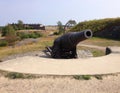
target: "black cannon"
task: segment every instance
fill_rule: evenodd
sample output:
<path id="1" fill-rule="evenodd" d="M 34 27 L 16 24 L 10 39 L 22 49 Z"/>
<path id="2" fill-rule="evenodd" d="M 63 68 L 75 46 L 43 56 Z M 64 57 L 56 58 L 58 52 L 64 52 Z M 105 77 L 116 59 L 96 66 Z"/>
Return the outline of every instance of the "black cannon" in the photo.
<path id="1" fill-rule="evenodd" d="M 79 42 L 87 39 L 91 37 L 92 37 L 92 31 L 90 30 L 83 30 L 85 31 L 75 32 L 70 32 L 63 35 L 54 40 L 54 43 L 52 47 L 46 47 L 46 52 L 49 52 L 51 57 L 54 58 L 77 58 L 77 56 L 76 47 Z"/>

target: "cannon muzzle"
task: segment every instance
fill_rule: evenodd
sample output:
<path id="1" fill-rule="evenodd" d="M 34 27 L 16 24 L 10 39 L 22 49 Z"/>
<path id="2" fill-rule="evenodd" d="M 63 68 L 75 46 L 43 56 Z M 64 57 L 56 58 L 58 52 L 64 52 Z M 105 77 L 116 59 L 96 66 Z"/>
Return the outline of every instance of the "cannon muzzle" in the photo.
<path id="1" fill-rule="evenodd" d="M 90 38 L 94 35 L 93 34 L 91 30 L 85 30 L 84 32 L 84 36 L 87 38 L 85 39 Z"/>

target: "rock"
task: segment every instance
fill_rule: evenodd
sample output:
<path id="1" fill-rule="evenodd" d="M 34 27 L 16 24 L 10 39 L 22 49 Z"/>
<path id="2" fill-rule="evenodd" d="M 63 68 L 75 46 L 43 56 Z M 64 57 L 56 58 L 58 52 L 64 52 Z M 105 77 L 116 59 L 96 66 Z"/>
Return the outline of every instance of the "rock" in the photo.
<path id="1" fill-rule="evenodd" d="M 88 50 L 78 50 L 77 53 L 78 54 L 78 58 L 86 58 L 93 57 L 93 54 Z"/>

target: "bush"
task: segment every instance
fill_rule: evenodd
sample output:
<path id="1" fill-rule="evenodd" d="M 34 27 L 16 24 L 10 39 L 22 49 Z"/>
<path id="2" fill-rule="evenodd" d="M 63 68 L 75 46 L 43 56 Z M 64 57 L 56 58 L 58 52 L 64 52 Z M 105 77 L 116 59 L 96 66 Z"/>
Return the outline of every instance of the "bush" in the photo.
<path id="1" fill-rule="evenodd" d="M 18 33 L 18 36 L 22 39 L 29 38 L 29 35 L 25 33 L 21 32 L 23 33 Z"/>
<path id="2" fill-rule="evenodd" d="M 34 34 L 38 37 L 42 37 L 44 35 L 42 33 L 34 32 Z"/>
<path id="3" fill-rule="evenodd" d="M 2 30 L 2 36 L 12 35 L 16 35 L 16 31 L 15 30 L 11 25 L 9 25 L 5 26 Z"/>
<path id="4" fill-rule="evenodd" d="M 13 35 L 7 35 L 5 38 L 5 39 L 8 43 L 9 44 L 7 45 L 14 46 L 17 40 L 19 40 L 19 38 L 17 36 Z"/>
<path id="5" fill-rule="evenodd" d="M 44 36 L 40 33 L 36 33 L 38 32 L 32 33 L 25 33 L 21 32 L 23 33 L 18 33 L 18 35 L 21 39 L 32 38 L 38 38 Z"/>
<path id="6" fill-rule="evenodd" d="M 30 35 L 29 33 L 29 38 L 38 38 L 42 36 L 42 34 L 36 33 L 31 33 Z"/>
<path id="7" fill-rule="evenodd" d="M 38 38 L 39 36 L 34 33 L 28 34 L 29 36 L 29 38 Z"/>
<path id="8" fill-rule="evenodd" d="M 8 45 L 8 42 L 6 41 L 0 41 L 0 47 L 3 47 Z"/>
<path id="9" fill-rule="evenodd" d="M 54 31 L 53 35 L 59 35 L 61 33 L 55 32 Z"/>

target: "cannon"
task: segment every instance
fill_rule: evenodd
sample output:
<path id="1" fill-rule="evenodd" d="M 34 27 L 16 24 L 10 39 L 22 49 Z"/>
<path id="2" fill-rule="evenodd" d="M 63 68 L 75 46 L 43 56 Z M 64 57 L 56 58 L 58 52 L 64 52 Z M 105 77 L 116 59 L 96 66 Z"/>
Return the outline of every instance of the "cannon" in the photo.
<path id="1" fill-rule="evenodd" d="M 78 32 L 70 32 L 63 35 L 59 37 L 54 40 L 53 46 L 49 47 L 51 46 L 46 47 L 46 53 L 49 52 L 49 55 L 53 58 L 60 58 L 58 59 L 65 58 L 67 59 L 72 58 L 77 58 L 77 54 L 76 49 L 77 44 L 82 41 L 92 37 L 93 34 L 91 30 L 87 29 L 89 30 L 86 30 Z"/>

